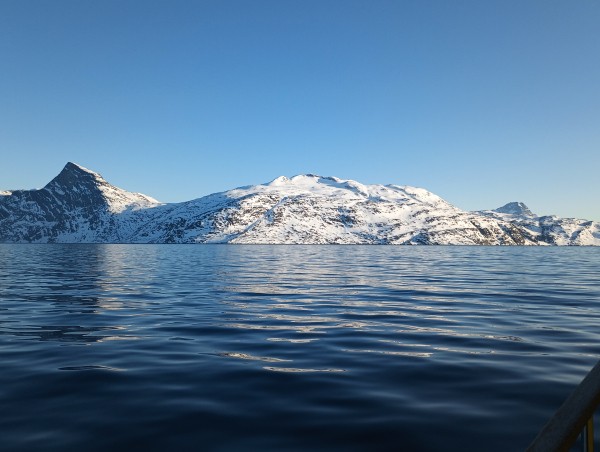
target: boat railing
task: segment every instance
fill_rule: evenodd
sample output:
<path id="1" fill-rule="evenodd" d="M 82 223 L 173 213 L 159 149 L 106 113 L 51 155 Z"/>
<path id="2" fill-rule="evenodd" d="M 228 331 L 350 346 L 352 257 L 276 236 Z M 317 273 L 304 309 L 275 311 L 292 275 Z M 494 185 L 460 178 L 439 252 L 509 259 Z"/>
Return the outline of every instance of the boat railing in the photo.
<path id="1" fill-rule="evenodd" d="M 584 452 L 593 452 L 594 448 L 593 413 L 600 404 L 600 360 L 570 395 L 549 421 L 545 425 L 527 449 L 527 452 L 558 452 L 569 451 L 581 433 Z"/>

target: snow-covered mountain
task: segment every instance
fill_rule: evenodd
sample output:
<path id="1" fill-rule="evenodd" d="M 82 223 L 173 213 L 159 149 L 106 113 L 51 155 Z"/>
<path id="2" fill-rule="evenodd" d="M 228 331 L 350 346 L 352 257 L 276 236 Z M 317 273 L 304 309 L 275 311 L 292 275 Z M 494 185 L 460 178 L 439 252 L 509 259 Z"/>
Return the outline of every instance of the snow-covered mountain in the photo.
<path id="1" fill-rule="evenodd" d="M 561 218 L 554 215 L 544 216 L 538 216 L 531 212 L 529 208 L 522 202 L 511 202 L 497 209 L 489 211 L 482 211 L 476 212 L 482 215 L 504 221 L 508 221 L 515 225 L 527 230 L 536 235 L 540 244 L 563 245 L 587 245 L 600 246 L 600 223 L 592 221 L 570 218 Z"/>
<path id="2" fill-rule="evenodd" d="M 60 174 L 41 190 L 0 192 L 0 242 L 196 243 L 412 244 L 517 245 L 600 245 L 600 224 L 592 221 L 535 216 L 523 203 L 510 203 L 496 210 L 475 212 L 463 211 L 424 189 L 397 185 L 364 185 L 354 181 L 308 174 L 290 178 L 280 177 L 266 184 L 242 187 L 181 203 L 164 204 L 144 195 L 125 191 L 111 185 L 98 174 L 73 163 L 68 163 Z"/>
<path id="3" fill-rule="evenodd" d="M 154 199 L 143 194 L 131 193 L 113 186 L 105 181 L 99 174 L 73 163 L 68 163 L 59 175 L 40 190 L 21 190 L 0 192 L 0 242 L 127 242 L 138 227 L 143 224 L 152 208 L 163 205 Z"/>

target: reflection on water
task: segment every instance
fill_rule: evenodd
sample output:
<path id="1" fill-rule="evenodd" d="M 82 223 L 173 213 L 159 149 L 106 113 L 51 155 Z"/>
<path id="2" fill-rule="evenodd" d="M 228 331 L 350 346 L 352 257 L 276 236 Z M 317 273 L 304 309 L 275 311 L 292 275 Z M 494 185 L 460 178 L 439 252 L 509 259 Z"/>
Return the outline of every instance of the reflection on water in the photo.
<path id="1" fill-rule="evenodd" d="M 59 368 L 59 370 L 74 371 L 96 370 L 116 371 L 120 371 L 123 369 L 118 369 L 105 366 L 95 365 L 89 365 L 85 366 L 68 366 Z"/>
<path id="2" fill-rule="evenodd" d="M 0 419 L 0 434 L 8 449 L 133 447 L 150 449 L 193 448 L 200 442 L 207 449 L 397 449 L 400 443 L 406 450 L 478 450 L 483 441 L 490 451 L 522 450 L 551 413 L 594 363 L 599 354 L 600 325 L 599 248 L 378 247 L 334 246 L 0 245 L 0 358 L 4 366 L 0 379 L 0 404 L 11 414 Z"/>
<path id="3" fill-rule="evenodd" d="M 282 359 L 270 357 L 255 356 L 243 353 L 224 352 L 220 354 L 221 356 L 242 359 L 247 360 L 251 360 L 269 362 L 279 362 L 292 361 L 290 360 Z"/>
<path id="4" fill-rule="evenodd" d="M 325 372 L 344 372 L 344 369 L 321 369 L 301 368 L 279 367 L 272 367 L 266 366 L 262 368 L 270 371 L 280 372 L 301 373 Z"/>
<path id="5" fill-rule="evenodd" d="M 0 247 L 2 262 L 7 263 L 0 287 L 1 305 L 6 312 L 0 321 L 0 333 L 28 337 L 33 339 L 91 343 L 105 340 L 136 339 L 135 335 L 128 334 L 126 326 L 113 322 L 114 318 L 106 315 L 98 316 L 109 310 L 118 310 L 134 305 L 139 309 L 146 307 L 150 301 L 148 293 L 157 282 L 153 279 L 154 272 L 144 270 L 156 267 L 157 251 L 150 246 L 143 254 L 143 266 L 136 262 L 136 250 L 102 245 L 64 245 L 66 246 Z M 20 258 L 18 267 L 13 267 L 14 259 L 7 251 L 19 251 Z M 134 278 L 145 283 L 138 285 L 127 284 Z"/>

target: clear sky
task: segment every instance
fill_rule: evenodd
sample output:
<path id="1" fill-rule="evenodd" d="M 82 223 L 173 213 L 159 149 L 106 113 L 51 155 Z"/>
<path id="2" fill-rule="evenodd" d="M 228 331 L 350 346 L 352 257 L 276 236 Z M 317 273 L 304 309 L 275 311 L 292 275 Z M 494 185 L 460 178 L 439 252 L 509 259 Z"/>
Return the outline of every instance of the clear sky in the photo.
<path id="1" fill-rule="evenodd" d="M 371 183 L 423 186 L 465 210 L 494 208 L 510 201 L 524 201 L 534 212 L 600 220 L 600 3 L 596 0 L 413 0 L 271 0 L 163 0 L 0 0 L 0 189 L 43 187 L 70 160 L 101 173 L 110 183 L 169 202 L 182 201 L 238 186 L 267 182 L 277 176 L 312 172 Z"/>

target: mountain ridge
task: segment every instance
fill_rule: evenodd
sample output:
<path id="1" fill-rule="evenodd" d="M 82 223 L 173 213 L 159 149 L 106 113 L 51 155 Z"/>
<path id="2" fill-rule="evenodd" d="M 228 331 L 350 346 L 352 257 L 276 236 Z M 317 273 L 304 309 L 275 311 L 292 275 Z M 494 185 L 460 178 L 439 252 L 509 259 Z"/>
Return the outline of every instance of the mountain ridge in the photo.
<path id="1" fill-rule="evenodd" d="M 312 174 L 302 174 L 291 177 L 280 176 L 264 184 L 244 186 L 179 203 L 162 203 L 147 195 L 125 191 L 108 183 L 100 174 L 69 161 L 60 173 L 41 189 L 31 190 L 0 191 L 0 242 L 19 243 L 214 243 L 317 244 L 416 244 L 468 245 L 600 245 L 600 224 L 593 221 L 534 215 L 524 203 L 512 202 L 493 210 L 470 212 L 464 211 L 425 189 L 400 185 L 363 184 L 356 181 Z"/>

